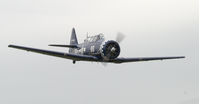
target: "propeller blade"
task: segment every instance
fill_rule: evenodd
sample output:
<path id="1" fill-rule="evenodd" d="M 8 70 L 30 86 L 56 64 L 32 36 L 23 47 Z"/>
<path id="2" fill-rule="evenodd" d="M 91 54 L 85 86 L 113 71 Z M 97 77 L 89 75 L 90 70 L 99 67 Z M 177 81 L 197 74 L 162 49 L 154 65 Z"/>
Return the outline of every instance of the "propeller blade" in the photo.
<path id="1" fill-rule="evenodd" d="M 100 63 L 105 67 L 107 67 L 108 64 L 104 62 Z"/>
<path id="2" fill-rule="evenodd" d="M 120 43 L 124 40 L 125 36 L 125 35 L 120 32 L 117 33 L 116 42 Z"/>

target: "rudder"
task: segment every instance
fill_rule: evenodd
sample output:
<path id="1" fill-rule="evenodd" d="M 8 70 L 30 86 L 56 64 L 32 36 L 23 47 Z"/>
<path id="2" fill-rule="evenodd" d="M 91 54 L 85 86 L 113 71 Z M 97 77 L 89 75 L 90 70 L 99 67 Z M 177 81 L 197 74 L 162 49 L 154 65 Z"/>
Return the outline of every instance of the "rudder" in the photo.
<path id="1" fill-rule="evenodd" d="M 75 28 L 72 29 L 72 30 L 70 42 L 70 45 L 78 45 L 78 41 L 76 35 Z M 75 48 L 74 50 L 74 48 L 70 48 L 69 51 L 69 53 L 74 53 Z"/>
<path id="2" fill-rule="evenodd" d="M 70 42 L 70 45 L 77 45 L 78 43 L 78 41 L 76 35 L 75 28 L 72 29 L 72 30 Z"/>

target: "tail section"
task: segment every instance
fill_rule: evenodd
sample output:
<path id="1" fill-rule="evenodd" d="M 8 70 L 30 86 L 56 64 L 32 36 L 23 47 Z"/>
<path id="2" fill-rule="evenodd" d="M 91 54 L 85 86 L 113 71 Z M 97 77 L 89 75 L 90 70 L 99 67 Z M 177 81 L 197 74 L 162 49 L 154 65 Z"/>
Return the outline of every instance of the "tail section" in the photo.
<path id="1" fill-rule="evenodd" d="M 76 35 L 75 28 L 72 29 L 72 30 L 70 42 L 70 45 L 77 45 L 78 43 L 78 41 Z"/>
<path id="2" fill-rule="evenodd" d="M 78 45 L 78 41 L 76 35 L 75 28 L 72 29 L 72 30 L 70 42 L 70 45 Z M 70 48 L 69 51 L 69 53 L 74 53 L 75 48 L 74 50 L 74 48 Z"/>

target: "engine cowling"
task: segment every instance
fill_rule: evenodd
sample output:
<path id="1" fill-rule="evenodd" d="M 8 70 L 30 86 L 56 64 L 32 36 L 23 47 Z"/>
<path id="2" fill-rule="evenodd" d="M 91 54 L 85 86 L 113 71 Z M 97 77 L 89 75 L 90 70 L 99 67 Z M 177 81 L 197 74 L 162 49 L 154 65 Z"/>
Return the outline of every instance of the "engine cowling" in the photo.
<path id="1" fill-rule="evenodd" d="M 102 58 L 104 58 L 106 60 L 113 59 L 117 58 L 120 54 L 120 47 L 118 43 L 115 41 L 111 40 L 106 42 L 101 45 L 101 50 L 100 48 Z"/>

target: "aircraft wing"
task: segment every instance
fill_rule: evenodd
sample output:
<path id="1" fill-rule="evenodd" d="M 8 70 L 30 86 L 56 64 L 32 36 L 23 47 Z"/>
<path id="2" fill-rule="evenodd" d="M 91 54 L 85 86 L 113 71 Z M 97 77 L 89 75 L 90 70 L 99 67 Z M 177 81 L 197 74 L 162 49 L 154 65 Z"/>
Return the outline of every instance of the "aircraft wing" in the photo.
<path id="1" fill-rule="evenodd" d="M 132 58 L 118 58 L 111 60 L 108 61 L 110 62 L 117 63 L 121 63 L 134 62 L 146 61 L 159 60 L 173 59 L 176 59 L 185 58 L 185 56 L 179 56 L 175 57 L 146 57 Z"/>
<path id="2" fill-rule="evenodd" d="M 32 48 L 28 47 L 13 45 L 9 45 L 8 47 L 19 49 L 28 51 L 42 54 L 52 56 L 64 58 L 73 60 L 78 61 L 97 61 L 97 58 L 93 56 L 81 55 L 66 53 L 53 51 L 41 49 Z"/>
<path id="3" fill-rule="evenodd" d="M 32 48 L 28 47 L 13 45 L 9 45 L 8 47 L 24 50 L 28 51 L 42 54 L 52 56 L 59 57 L 67 59 L 69 59 L 77 61 L 89 61 L 104 62 L 103 60 L 99 60 L 97 57 L 93 56 L 84 55 L 74 54 L 59 52 L 47 50 L 41 49 Z M 106 61 L 107 62 L 116 63 L 120 63 L 135 62 L 145 61 L 160 60 L 172 59 L 176 59 L 185 58 L 184 56 L 178 56 L 176 57 L 147 57 L 131 58 L 118 58 Z"/>

